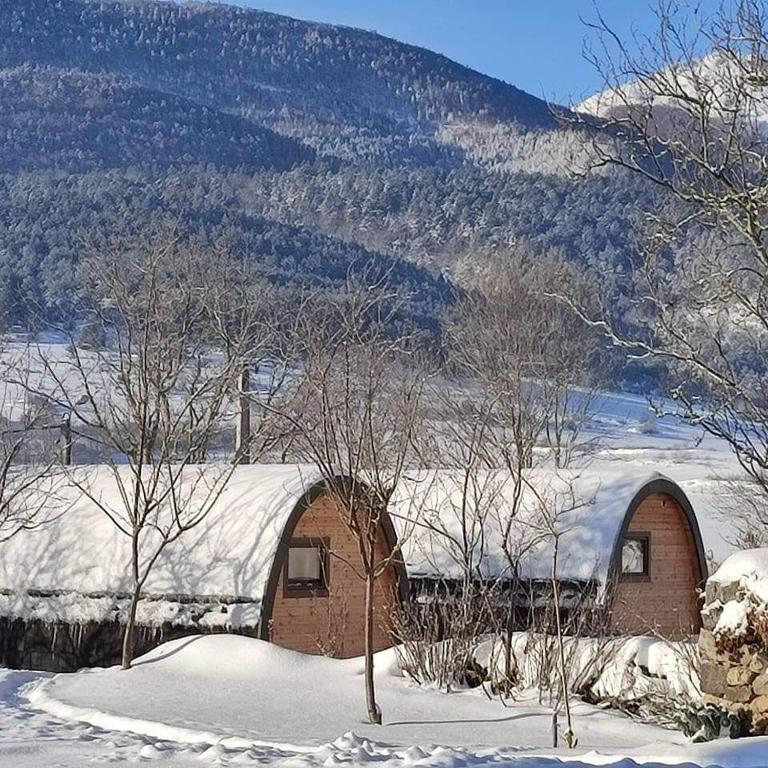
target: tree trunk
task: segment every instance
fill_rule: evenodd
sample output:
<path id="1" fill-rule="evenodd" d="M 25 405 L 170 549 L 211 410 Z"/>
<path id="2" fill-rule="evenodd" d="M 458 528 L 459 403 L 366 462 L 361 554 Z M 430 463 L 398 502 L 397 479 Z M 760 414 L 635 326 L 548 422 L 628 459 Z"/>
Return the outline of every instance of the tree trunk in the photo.
<path id="1" fill-rule="evenodd" d="M 559 537 L 555 535 L 553 545 L 552 583 L 555 614 L 560 677 L 563 702 L 566 718 L 566 729 L 564 736 L 568 748 L 575 748 L 577 741 L 573 732 L 569 694 L 563 633 L 560 612 L 560 598 L 558 576 Z"/>
<path id="2" fill-rule="evenodd" d="M 375 579 L 373 573 L 369 571 L 366 575 L 365 592 L 365 629 L 364 634 L 365 656 L 365 667 L 364 671 L 365 681 L 366 700 L 369 722 L 376 724 L 382 724 L 381 711 L 376 702 L 375 696 L 374 679 L 373 637 L 374 625 L 374 595 Z"/>
<path id="3" fill-rule="evenodd" d="M 141 586 L 137 583 L 134 588 L 131 598 L 128 615 L 124 632 L 122 648 L 122 658 L 121 665 L 123 669 L 130 669 L 134 654 L 134 643 L 135 627 L 137 608 L 141 590 Z"/>
<path id="4" fill-rule="evenodd" d="M 505 686 L 507 689 L 511 687 L 512 679 L 512 620 L 508 615 L 506 630 L 504 634 L 504 658 L 505 680 Z"/>

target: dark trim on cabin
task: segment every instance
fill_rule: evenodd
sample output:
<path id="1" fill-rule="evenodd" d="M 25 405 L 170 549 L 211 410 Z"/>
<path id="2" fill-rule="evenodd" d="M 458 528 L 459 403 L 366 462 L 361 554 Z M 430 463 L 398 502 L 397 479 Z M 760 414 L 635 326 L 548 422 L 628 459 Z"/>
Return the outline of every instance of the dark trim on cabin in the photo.
<path id="1" fill-rule="evenodd" d="M 607 578 L 607 584 L 613 584 L 622 579 L 622 546 L 624 539 L 628 532 L 631 521 L 642 502 L 649 496 L 655 493 L 665 494 L 673 499 L 678 504 L 686 519 L 694 541 L 702 585 L 708 577 L 708 572 L 703 542 L 698 522 L 690 501 L 680 486 L 667 478 L 659 478 L 645 484 L 634 496 L 625 513 L 619 533 L 614 543 Z"/>
<path id="2" fill-rule="evenodd" d="M 325 480 L 319 480 L 309 487 L 296 503 L 283 528 L 273 559 L 263 598 L 259 626 L 258 637 L 263 640 L 269 640 L 272 616 L 277 589 L 283 565 L 287 558 L 288 550 L 295 530 L 302 516 L 319 497 L 328 492 L 328 486 Z M 395 572 L 398 598 L 403 605 L 408 598 L 408 580 L 405 564 L 399 551 L 390 559 Z M 387 546 L 392 553 L 397 543 L 397 535 L 389 514 L 385 511 L 382 516 L 381 523 Z M 348 481 L 344 476 L 338 476 L 337 480 Z"/>

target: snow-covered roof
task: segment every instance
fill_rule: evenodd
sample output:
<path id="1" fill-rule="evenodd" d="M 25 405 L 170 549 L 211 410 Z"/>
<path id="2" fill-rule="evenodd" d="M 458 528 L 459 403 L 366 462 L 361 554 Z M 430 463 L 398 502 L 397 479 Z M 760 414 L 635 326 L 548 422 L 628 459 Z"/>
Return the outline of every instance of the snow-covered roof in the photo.
<path id="1" fill-rule="evenodd" d="M 149 595 L 208 597 L 252 603 L 248 624 L 256 623 L 253 609 L 261 603 L 277 547 L 289 516 L 304 493 L 321 478 L 312 467 L 289 465 L 253 465 L 237 467 L 203 521 L 167 547 L 151 572 L 143 592 Z M 110 520 L 93 498 L 118 515 L 122 507 L 118 485 L 111 467 L 77 469 L 76 479 L 89 487 L 87 494 L 62 477 L 56 500 L 64 514 L 51 523 L 15 537 L 0 546 L 0 593 L 7 593 L 0 601 L 0 610 L 7 614 L 40 613 L 44 618 L 51 607 L 37 605 L 34 592 L 90 595 L 94 611 L 109 609 L 93 597 L 130 592 L 130 540 Z M 211 464 L 202 483 L 197 468 L 189 468 L 186 477 L 198 500 L 206 495 L 224 470 Z M 81 621 L 90 617 L 89 601 L 58 596 L 63 611 Z M 9 603 L 9 591 L 27 604 Z"/>
<path id="2" fill-rule="evenodd" d="M 516 488 L 507 473 L 490 471 L 467 476 L 455 470 L 425 471 L 407 476 L 396 488 L 389 512 L 401 545 L 407 572 L 411 577 L 456 578 L 462 576 L 462 551 L 479 569 L 471 571 L 491 578 L 511 575 L 506 551 L 519 553 L 520 577 L 539 580 L 551 576 L 553 529 L 560 536 L 558 578 L 606 583 L 616 545 L 633 498 L 664 476 L 648 467 L 634 467 L 615 462 L 592 465 L 584 470 L 531 469 L 526 473 L 518 505 L 514 504 Z M 166 621 L 233 626 L 257 626 L 277 548 L 292 512 L 305 493 L 322 479 L 312 466 L 281 465 L 238 466 L 202 522 L 164 550 L 142 590 L 149 599 L 140 606 L 139 621 L 154 624 Z M 89 488 L 87 495 L 63 475 L 55 499 L 65 513 L 51 523 L 11 539 L 0 548 L 0 614 L 60 618 L 76 621 L 120 615 L 125 609 L 125 596 L 130 590 L 130 542 L 93 499 L 117 515 L 124 506 L 113 470 L 107 467 L 77 468 L 74 477 Z M 181 502 L 193 506 L 204 501 L 224 470 L 212 464 L 205 468 L 188 467 Z M 216 606 L 196 620 L 200 600 L 210 599 Z M 106 598 L 123 594 L 122 602 Z"/>
<path id="3" fill-rule="evenodd" d="M 471 561 L 483 576 L 490 578 L 511 574 L 507 551 L 519 556 L 519 575 L 526 579 L 548 579 L 552 573 L 554 530 L 559 537 L 558 578 L 605 583 L 610 569 L 611 559 L 629 508 L 636 495 L 656 481 L 669 480 L 652 468 L 629 466 L 614 462 L 588 466 L 582 470 L 556 470 L 550 467 L 540 467 L 527 471 L 519 491 L 508 474 L 498 471 L 469 474 L 454 470 L 425 472 L 401 482 L 394 497 L 391 512 L 396 527 L 404 538 L 403 555 L 409 576 L 460 578 L 463 562 Z"/>

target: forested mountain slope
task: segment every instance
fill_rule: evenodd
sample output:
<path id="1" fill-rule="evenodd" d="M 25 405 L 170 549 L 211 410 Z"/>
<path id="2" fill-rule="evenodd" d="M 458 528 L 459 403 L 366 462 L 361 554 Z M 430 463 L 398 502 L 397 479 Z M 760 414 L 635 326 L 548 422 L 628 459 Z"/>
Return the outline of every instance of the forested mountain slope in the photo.
<path id="1" fill-rule="evenodd" d="M 632 251 L 631 222 L 638 195 L 648 195 L 635 180 L 607 175 L 579 183 L 569 175 L 585 152 L 582 134 L 558 127 L 546 102 L 432 52 L 360 30 L 299 21 L 277 15 L 221 5 L 75 0 L 6 0 L 0 6 L 0 252 L 3 309 L 6 322 L 28 322 L 31 308 L 59 317 L 78 282 L 72 269 L 84 240 L 123 228 L 141 227 L 171 216 L 193 230 L 222 233 L 260 257 L 277 279 L 335 285 L 352 265 L 373 257 L 384 265 L 400 258 L 419 267 L 397 267 L 416 290 L 419 316 L 434 316 L 451 294 L 442 276 L 460 282 L 489 253 L 528 240 L 540 249 L 554 248 L 603 273 L 624 264 Z"/>
<path id="2" fill-rule="evenodd" d="M 528 128 L 554 125 L 546 103 L 504 83 L 482 75 L 431 52 L 359 30 L 305 22 L 267 13 L 207 4 L 180 5 L 160 2 L 83 2 L 79 0 L 9 0 L 0 20 L 0 66 L 11 67 L 27 64 L 112 74 L 164 92 L 179 94 L 220 110 L 236 112 L 252 120 L 267 122 L 320 148 L 323 154 L 338 155 L 354 160 L 364 157 L 410 162 L 431 160 L 442 151 L 434 146 L 434 134 L 440 122 L 465 117 L 479 117 L 516 123 Z"/>

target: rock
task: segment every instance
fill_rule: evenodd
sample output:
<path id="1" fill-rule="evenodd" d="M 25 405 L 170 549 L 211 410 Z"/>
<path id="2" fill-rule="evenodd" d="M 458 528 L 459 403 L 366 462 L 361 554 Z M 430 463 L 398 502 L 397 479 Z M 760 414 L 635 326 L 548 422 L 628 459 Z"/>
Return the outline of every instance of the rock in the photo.
<path id="1" fill-rule="evenodd" d="M 752 683 L 752 688 L 755 694 L 761 697 L 768 696 L 768 672 L 764 672 L 754 679 Z"/>
<path id="2" fill-rule="evenodd" d="M 756 673 L 763 673 L 766 669 L 768 667 L 768 663 L 764 657 L 758 654 L 755 654 L 750 661 L 749 666 L 750 670 Z"/>
<path id="3" fill-rule="evenodd" d="M 765 735 L 768 730 L 768 716 L 763 717 L 757 716 L 752 723 L 752 733 L 749 735 L 757 735 L 755 736 Z"/>
<path id="4" fill-rule="evenodd" d="M 727 668 L 711 661 L 702 661 L 700 672 L 700 686 L 703 693 L 713 694 L 720 697 L 724 697 L 725 691 L 728 687 L 727 674 Z"/>
<path id="5" fill-rule="evenodd" d="M 702 625 L 704 629 L 710 631 L 714 629 L 722 613 L 722 606 L 715 604 L 705 607 L 701 614 L 702 618 Z"/>
<path id="6" fill-rule="evenodd" d="M 730 582 L 728 583 L 720 583 L 718 586 L 718 599 L 724 604 L 732 600 L 736 600 L 741 596 L 742 592 L 741 586 L 739 582 Z"/>
<path id="7" fill-rule="evenodd" d="M 726 687 L 723 695 L 726 700 L 739 703 L 748 703 L 753 697 L 752 687 L 748 685 L 730 685 Z"/>
<path id="8" fill-rule="evenodd" d="M 768 729 L 768 696 L 761 696 L 754 699 L 745 706 L 751 714 L 752 722 L 752 732 L 756 735 L 764 734 Z"/>
<path id="9" fill-rule="evenodd" d="M 725 661 L 726 665 L 730 667 L 740 667 L 749 668 L 752 661 L 755 655 L 754 648 L 747 644 L 743 644 L 729 652 L 719 655 L 718 659 Z"/>
<path id="10" fill-rule="evenodd" d="M 728 685 L 733 686 L 748 686 L 752 684 L 757 674 L 745 667 L 735 666 L 728 669 L 726 677 Z"/>
<path id="11" fill-rule="evenodd" d="M 703 629 L 699 632 L 698 645 L 699 653 L 702 660 L 716 661 L 719 663 L 725 663 L 726 666 L 732 666 L 732 653 L 719 651 L 716 638 L 714 634 L 711 630 Z M 736 653 L 741 654 L 740 648 Z M 748 666 L 748 664 L 743 664 L 743 666 Z M 750 654 L 750 660 L 753 655 Z"/>
<path id="12" fill-rule="evenodd" d="M 714 602 L 718 599 L 719 587 L 719 583 L 711 579 L 707 581 L 705 589 L 705 597 L 704 601 L 707 606 Z"/>
<path id="13" fill-rule="evenodd" d="M 699 632 L 698 642 L 698 646 L 701 658 L 706 659 L 713 660 L 717 659 L 718 655 L 714 636 L 711 630 L 703 629 Z"/>
<path id="14" fill-rule="evenodd" d="M 754 645 L 745 645 L 740 647 L 740 665 L 746 668 L 750 668 L 752 661 L 759 655 Z"/>
<path id="15" fill-rule="evenodd" d="M 748 706 L 752 717 L 753 731 L 754 735 L 764 735 L 768 729 L 768 711 L 762 708 L 756 708 L 753 702 Z M 758 707 L 763 707 L 767 702 L 761 704 L 758 700 Z"/>

